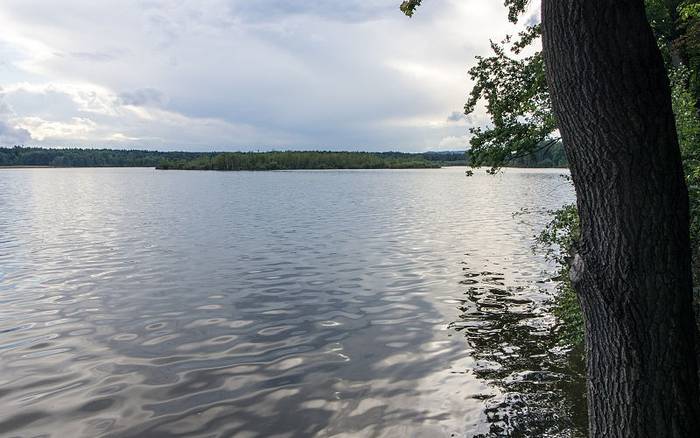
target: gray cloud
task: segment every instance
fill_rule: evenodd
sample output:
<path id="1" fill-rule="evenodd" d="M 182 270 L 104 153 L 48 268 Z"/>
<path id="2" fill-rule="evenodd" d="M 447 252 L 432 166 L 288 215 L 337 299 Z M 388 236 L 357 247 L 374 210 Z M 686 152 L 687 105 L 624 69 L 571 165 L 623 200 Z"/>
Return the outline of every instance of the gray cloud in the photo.
<path id="1" fill-rule="evenodd" d="M 461 121 L 466 119 L 466 117 L 464 113 L 459 111 L 453 111 L 449 116 L 448 114 L 447 120 L 451 122 L 456 122 Z"/>
<path id="2" fill-rule="evenodd" d="M 129 52 L 125 49 L 119 49 L 109 48 L 111 49 L 80 51 L 60 52 L 58 51 L 53 53 L 54 56 L 64 58 L 72 58 L 73 60 L 97 63 L 105 63 L 115 61 L 124 56 Z"/>
<path id="3" fill-rule="evenodd" d="M 262 0 L 230 0 L 230 10 L 232 15 L 245 20 L 268 21 L 291 15 L 313 15 L 323 19 L 347 22 L 358 22 L 377 19 L 389 12 L 398 12 L 398 3 L 394 0 L 377 0 L 370 2 L 363 0 Z"/>
<path id="4" fill-rule="evenodd" d="M 472 120 L 450 112 L 461 106 L 469 87 L 463 72 L 475 54 L 488 52 L 488 41 L 512 32 L 501 3 L 478 0 L 433 0 L 410 21 L 398 11 L 398 0 L 178 0 L 127 0 L 110 3 L 69 0 L 59 3 L 43 0 L 4 0 L 0 23 L 4 30 L 0 39 L 11 73 L 0 77 L 14 111 L 13 122 L 44 143 L 87 145 L 127 140 L 146 146 L 183 149 L 207 147 L 215 149 L 284 148 L 337 148 L 423 150 L 437 146 L 443 139 L 463 136 Z"/>
<path id="5" fill-rule="evenodd" d="M 0 89 L 0 146 L 6 146 L 23 145 L 30 142 L 32 138 L 30 133 L 28 130 L 11 126 L 6 120 L 14 115 L 14 109 L 5 101 L 5 94 L 4 90 Z"/>
<path id="6" fill-rule="evenodd" d="M 0 146 L 7 146 L 24 145 L 30 143 L 32 139 L 29 131 L 25 129 L 13 127 L 9 125 L 4 121 L 0 120 Z"/>
<path id="7" fill-rule="evenodd" d="M 154 105 L 159 106 L 166 102 L 166 96 L 160 91 L 153 88 L 144 88 L 118 94 L 123 105 L 143 106 Z"/>

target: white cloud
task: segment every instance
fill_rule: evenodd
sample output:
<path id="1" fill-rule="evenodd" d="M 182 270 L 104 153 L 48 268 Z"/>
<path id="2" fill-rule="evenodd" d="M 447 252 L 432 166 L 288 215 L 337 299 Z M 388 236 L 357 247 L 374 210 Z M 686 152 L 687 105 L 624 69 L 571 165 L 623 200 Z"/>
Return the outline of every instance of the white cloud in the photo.
<path id="1" fill-rule="evenodd" d="M 466 71 L 474 55 L 488 51 L 488 38 L 499 38 L 511 30 L 501 4 L 482 0 L 433 0 L 425 4 L 414 18 L 408 19 L 398 12 L 399 1 L 295 0 L 127 0 L 107 3 L 84 0 L 4 0 L 0 12 L 0 48 L 7 59 L 0 67 L 0 85 L 13 113 L 0 114 L 0 119 L 20 137 L 29 133 L 38 144 L 125 145 L 174 149 L 340 148 L 421 150 L 438 146 L 447 138 L 464 136 L 469 120 L 448 120 L 448 115 L 462 106 L 469 87 Z"/>
<path id="2" fill-rule="evenodd" d="M 96 128 L 96 123 L 90 119 L 75 117 L 66 122 L 52 121 L 45 120 L 39 117 L 19 117 L 14 120 L 18 127 L 31 133 L 32 137 L 40 142 L 48 138 L 55 138 L 62 139 L 66 138 L 81 141 L 85 141 L 90 140 L 90 135 Z"/>
<path id="3" fill-rule="evenodd" d="M 461 136 L 450 136 L 442 138 L 439 143 L 437 149 L 446 150 L 465 150 L 469 148 L 469 141 L 470 137 L 467 135 L 463 135 Z"/>

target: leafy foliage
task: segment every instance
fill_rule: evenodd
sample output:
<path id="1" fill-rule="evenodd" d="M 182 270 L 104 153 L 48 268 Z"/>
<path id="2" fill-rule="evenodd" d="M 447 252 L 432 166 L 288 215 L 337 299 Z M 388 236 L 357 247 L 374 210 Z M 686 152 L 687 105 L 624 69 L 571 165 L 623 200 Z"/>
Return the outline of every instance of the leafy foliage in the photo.
<path id="1" fill-rule="evenodd" d="M 696 99 L 690 88 L 690 70 L 683 65 L 674 69 L 670 75 L 672 90 L 672 101 L 676 122 L 676 126 L 683 159 L 683 163 L 689 195 L 690 217 L 690 234 L 694 249 L 694 275 L 696 282 L 700 279 L 700 254 L 696 253 L 700 250 L 700 118 L 695 105 Z"/>
<path id="2" fill-rule="evenodd" d="M 567 204 L 558 210 L 550 212 L 553 217 L 536 239 L 537 244 L 544 249 L 547 258 L 557 263 L 558 271 L 558 292 L 554 312 L 559 320 L 558 331 L 561 343 L 569 345 L 582 345 L 584 338 L 584 323 L 577 296 L 569 279 L 570 267 L 570 261 L 574 253 L 580 238 L 580 225 L 577 210 L 575 204 Z"/>
<path id="3" fill-rule="evenodd" d="M 400 10 L 406 15 L 410 17 L 412 17 L 417 7 L 419 7 L 422 1 L 423 0 L 406 0 L 402 2 L 400 6 Z"/>
<path id="4" fill-rule="evenodd" d="M 554 142 L 543 142 L 536 146 L 532 151 L 525 154 L 519 154 L 510 156 L 507 164 L 509 167 L 524 168 L 564 168 L 568 167 L 568 163 L 564 149 L 561 140 Z M 482 166 L 492 166 L 492 163 L 497 163 L 500 157 L 488 158 L 481 155 L 479 165 Z M 472 151 L 470 150 L 466 153 L 468 160 L 467 164 L 473 167 L 475 164 L 472 158 Z M 496 171 L 493 166 L 489 172 Z"/>
<path id="5" fill-rule="evenodd" d="M 491 122 L 488 127 L 471 127 L 470 154 L 471 158 L 470 165 L 474 167 L 490 166 L 490 172 L 494 173 L 502 166 L 534 153 L 542 148 L 547 148 L 557 143 L 556 124 L 552 110 L 547 87 L 542 53 L 538 51 L 528 56 L 523 56 L 523 50 L 539 38 L 541 31 L 540 24 L 527 26 L 515 39 L 509 36 L 499 43 L 491 42 L 492 56 L 476 56 L 476 64 L 468 72 L 474 84 L 464 108 L 466 115 L 473 113 L 480 102 L 484 100 Z M 508 19 L 515 24 L 529 4 L 529 0 L 506 0 L 504 4 L 508 7 Z M 411 17 L 421 1 L 403 1 L 400 9 Z"/>
<path id="6" fill-rule="evenodd" d="M 474 112 L 480 102 L 484 102 L 490 118 L 489 126 L 470 128 L 471 135 L 470 164 L 475 167 L 489 166 L 493 172 L 517 159 L 533 153 L 544 147 L 549 147 L 558 141 L 556 121 L 552 111 L 546 82 L 544 60 L 540 50 L 528 55 L 523 54 L 541 35 L 540 24 L 526 26 L 515 39 L 509 36 L 499 43 L 491 43 L 492 54 L 488 56 L 477 56 L 475 65 L 469 70 L 469 76 L 475 82 L 465 105 L 465 115 Z M 647 15 L 670 64 L 672 52 L 677 53 L 688 68 L 686 79 L 688 87 L 695 97 L 696 112 L 700 104 L 700 88 L 698 74 L 700 70 L 700 3 L 696 0 L 646 0 Z M 506 0 L 509 21 L 516 23 L 529 4 L 529 0 Z M 411 17 L 421 0 L 403 1 L 400 9 Z"/>
<path id="7" fill-rule="evenodd" d="M 687 85 L 695 100 L 695 105 L 696 111 L 700 111 L 700 1 L 696 0 L 689 0 L 679 5 L 679 33 L 677 37 L 673 42 L 673 46 L 682 62 L 688 69 Z"/>
<path id="8" fill-rule="evenodd" d="M 476 65 L 470 69 L 469 74 L 475 84 L 465 105 L 465 114 L 473 113 L 479 101 L 484 100 L 492 123 L 487 128 L 475 127 L 469 129 L 472 135 L 470 151 L 474 159 L 471 164 L 476 167 L 487 165 L 492 166 L 492 171 L 516 158 L 528 155 L 543 147 L 548 147 L 557 142 L 558 138 L 553 135 L 556 129 L 556 124 L 550 103 L 544 71 L 544 64 L 541 51 L 518 60 L 514 55 L 519 53 L 523 44 L 522 40 L 515 44 L 508 46 L 511 38 L 506 38 L 501 44 L 491 43 L 493 56 L 476 58 Z M 527 38 L 533 37 L 533 33 L 528 33 Z"/>

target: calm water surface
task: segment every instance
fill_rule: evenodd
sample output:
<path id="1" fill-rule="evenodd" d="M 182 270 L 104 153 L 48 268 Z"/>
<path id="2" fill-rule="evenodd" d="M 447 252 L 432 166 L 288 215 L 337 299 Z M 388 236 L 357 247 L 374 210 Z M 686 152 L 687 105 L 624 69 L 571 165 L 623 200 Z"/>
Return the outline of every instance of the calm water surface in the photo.
<path id="1" fill-rule="evenodd" d="M 465 177 L 463 169 L 368 171 L 230 172 L 158 171 L 151 169 L 0 169 L 0 436 L 234 436 L 238 437 L 371 436 L 580 436 L 586 420 L 579 367 L 555 345 L 549 303 L 556 285 L 551 279 L 552 266 L 532 251 L 533 237 L 547 220 L 546 210 L 573 200 L 573 192 L 557 171 L 507 169 L 502 175 Z"/>

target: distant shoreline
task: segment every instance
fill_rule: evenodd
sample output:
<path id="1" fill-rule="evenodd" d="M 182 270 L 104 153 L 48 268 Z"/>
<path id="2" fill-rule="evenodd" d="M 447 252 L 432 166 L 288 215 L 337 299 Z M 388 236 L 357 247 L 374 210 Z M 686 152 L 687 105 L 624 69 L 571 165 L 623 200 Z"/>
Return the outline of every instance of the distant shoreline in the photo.
<path id="1" fill-rule="evenodd" d="M 380 168 L 311 168 L 289 169 L 253 170 L 219 170 L 197 169 L 160 169 L 155 166 L 27 166 L 23 165 L 11 166 L 0 166 L 0 170 L 45 169 L 139 169 L 168 170 L 172 171 L 176 170 L 212 172 L 275 172 L 322 171 L 346 171 L 379 170 L 433 170 L 462 167 L 475 170 L 484 169 L 488 169 L 488 166 L 483 166 L 479 168 L 472 168 L 468 165 L 462 164 L 457 165 L 446 165 L 431 167 Z M 568 170 L 568 167 L 555 167 L 551 166 L 541 167 L 513 166 L 502 166 L 501 169 L 551 170 Z"/>
<path id="2" fill-rule="evenodd" d="M 11 165 L 7 166 L 0 166 L 0 170 L 9 169 L 75 169 L 85 169 L 89 168 L 100 169 L 106 169 L 113 168 L 111 169 L 128 168 L 140 168 L 144 169 L 151 168 L 155 170 L 157 166 L 121 166 L 109 165 L 99 166 L 95 165 L 77 166 L 62 166 L 40 165 Z"/>
<path id="3" fill-rule="evenodd" d="M 390 152 L 330 151 L 283 151 L 261 152 L 166 152 L 139 150 L 95 149 L 75 148 L 60 149 L 29 147 L 0 148 L 0 166 L 5 167 L 105 167 L 151 167 L 163 169 L 238 170 L 334 169 L 353 168 L 365 169 L 380 168 L 433 168 L 451 164 L 466 164 L 466 154 L 461 151 L 427 152 L 423 153 Z"/>
<path id="4" fill-rule="evenodd" d="M 281 151 L 259 152 L 165 152 L 141 150 L 61 148 L 18 147 L 0 148 L 0 169 L 65 168 L 139 167 L 167 170 L 210 170 L 233 171 L 299 170 L 382 169 L 412 169 L 469 166 L 469 153 L 462 151 L 431 151 L 419 153 L 395 152 L 329 151 Z M 528 168 L 567 168 L 562 149 L 544 155 L 540 152 L 530 157 L 522 157 L 505 167 Z"/>
<path id="5" fill-rule="evenodd" d="M 55 166 L 41 165 L 0 165 L 0 169 L 10 169 L 29 168 L 52 168 Z"/>

